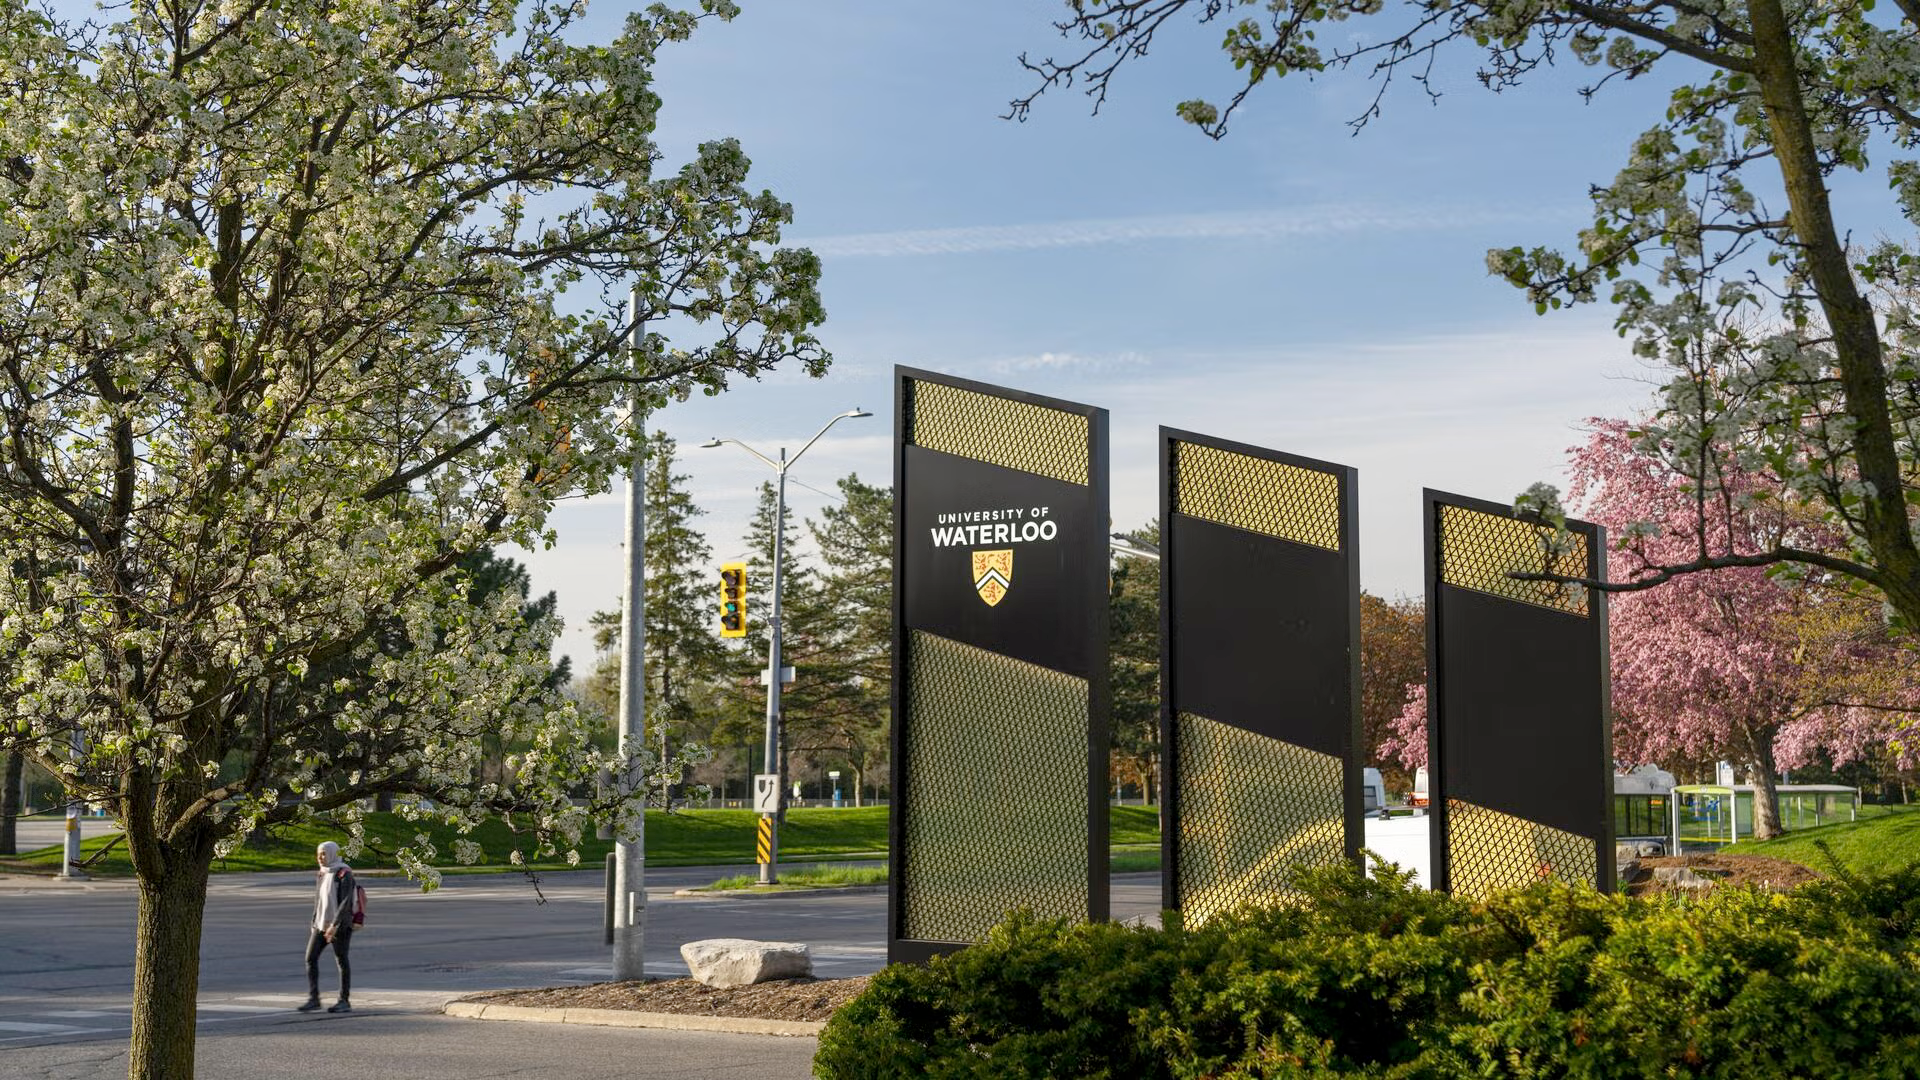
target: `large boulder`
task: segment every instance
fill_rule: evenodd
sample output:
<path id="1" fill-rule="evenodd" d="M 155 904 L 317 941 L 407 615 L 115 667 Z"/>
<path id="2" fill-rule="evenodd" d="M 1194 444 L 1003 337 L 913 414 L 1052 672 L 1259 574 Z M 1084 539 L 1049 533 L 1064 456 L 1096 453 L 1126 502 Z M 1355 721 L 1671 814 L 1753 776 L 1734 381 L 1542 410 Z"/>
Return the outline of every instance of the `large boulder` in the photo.
<path id="1" fill-rule="evenodd" d="M 801 943 L 760 941 L 732 938 L 701 940 L 684 944 L 680 951 L 694 978 L 705 985 L 721 988 L 744 986 L 771 980 L 811 976 L 810 946 Z"/>
<path id="2" fill-rule="evenodd" d="M 1620 842 L 1616 848 L 1616 859 L 1618 863 L 1637 858 L 1657 857 L 1665 854 L 1665 846 L 1663 842 L 1648 840 Z"/>
<path id="3" fill-rule="evenodd" d="M 1698 873 L 1692 868 L 1681 866 L 1660 866 L 1653 869 L 1653 878 L 1656 883 L 1669 888 L 1695 890 L 1711 888 L 1719 882 L 1716 877 Z"/>

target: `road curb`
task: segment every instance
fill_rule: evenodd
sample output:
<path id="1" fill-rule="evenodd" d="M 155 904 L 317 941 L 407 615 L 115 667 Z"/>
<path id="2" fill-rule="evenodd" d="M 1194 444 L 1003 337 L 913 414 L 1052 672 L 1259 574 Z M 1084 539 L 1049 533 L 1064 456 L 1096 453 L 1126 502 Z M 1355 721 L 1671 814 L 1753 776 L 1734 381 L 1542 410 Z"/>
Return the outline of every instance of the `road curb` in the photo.
<path id="1" fill-rule="evenodd" d="M 671 895 L 679 898 L 724 899 L 778 897 L 787 897 L 803 895 L 842 895 L 886 892 L 889 886 L 883 885 L 863 886 L 793 887 L 761 892 L 750 889 L 713 890 L 704 888 L 692 888 L 675 890 Z"/>
<path id="2" fill-rule="evenodd" d="M 61 878 L 55 874 L 34 874 L 0 870 L 0 890 L 59 889 L 90 891 L 101 889 L 114 889 L 139 886 L 137 879 L 132 877 L 91 877 L 81 880 Z"/>
<path id="3" fill-rule="evenodd" d="M 565 1023 L 604 1026 L 802 1037 L 818 1037 L 825 1023 L 689 1014 L 649 1012 L 615 1009 L 537 1007 L 478 1002 L 453 1001 L 446 1004 L 442 1011 L 447 1015 L 461 1018 L 546 1023 Z"/>

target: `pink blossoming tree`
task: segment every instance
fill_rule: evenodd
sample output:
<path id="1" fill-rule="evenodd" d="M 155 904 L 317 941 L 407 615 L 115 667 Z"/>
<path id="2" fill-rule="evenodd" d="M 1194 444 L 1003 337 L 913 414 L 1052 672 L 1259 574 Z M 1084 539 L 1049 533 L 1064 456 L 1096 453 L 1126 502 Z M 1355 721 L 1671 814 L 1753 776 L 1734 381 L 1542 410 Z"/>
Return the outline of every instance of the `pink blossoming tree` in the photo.
<path id="1" fill-rule="evenodd" d="M 1755 786 L 1755 834 L 1762 839 L 1780 833 L 1776 788 L 1780 768 L 1806 762 L 1824 748 L 1843 761 L 1892 734 L 1888 717 L 1912 698 L 1905 653 L 1872 618 L 1863 597 L 1817 570 L 1792 576 L 1757 567 L 1729 567 L 1675 578 L 1654 589 L 1614 596 L 1610 608 L 1615 752 L 1622 760 L 1727 759 L 1745 767 Z M 1571 451 L 1572 495 L 1588 518 L 1606 527 L 1616 546 L 1610 554 L 1610 577 L 1629 580 L 1654 567 L 1684 562 L 1701 543 L 1736 553 L 1765 551 L 1784 545 L 1813 550 L 1842 550 L 1846 540 L 1837 530 L 1768 493 L 1779 491 L 1777 479 L 1716 462 L 1719 482 L 1709 496 L 1637 441 L 1622 420 L 1596 420 L 1590 440 Z"/>
<path id="2" fill-rule="evenodd" d="M 1910 768 L 1916 755 L 1902 736 L 1920 698 L 1911 650 L 1888 636 L 1874 600 L 1818 572 L 1788 576 L 1759 567 L 1731 567 L 1676 577 L 1653 589 L 1614 595 L 1609 608 L 1615 754 L 1622 761 L 1731 760 L 1745 767 L 1755 785 L 1755 833 L 1763 839 L 1781 832 L 1776 791 L 1780 769 L 1806 765 L 1824 754 L 1836 764 L 1879 757 Z M 1777 481 L 1719 462 L 1720 483 L 1708 498 L 1669 463 L 1642 449 L 1622 420 L 1596 420 L 1590 440 L 1571 451 L 1572 495 L 1586 517 L 1606 527 L 1616 548 L 1609 555 L 1612 580 L 1628 580 L 1654 567 L 1682 562 L 1703 537 L 1718 550 L 1761 551 L 1783 544 L 1832 551 L 1845 542 L 1837 531 L 1765 493 L 1778 490 Z M 1427 763 L 1427 700 L 1424 686 L 1409 686 L 1408 701 L 1379 750 L 1413 768 Z"/>

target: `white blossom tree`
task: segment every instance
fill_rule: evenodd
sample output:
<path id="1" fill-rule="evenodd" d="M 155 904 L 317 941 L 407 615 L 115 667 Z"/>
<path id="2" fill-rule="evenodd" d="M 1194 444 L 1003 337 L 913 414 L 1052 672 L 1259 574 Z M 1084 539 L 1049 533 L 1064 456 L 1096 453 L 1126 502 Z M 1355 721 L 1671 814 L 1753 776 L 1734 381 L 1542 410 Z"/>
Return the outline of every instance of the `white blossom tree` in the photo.
<path id="1" fill-rule="evenodd" d="M 1026 60 L 1038 87 L 1011 107 L 1022 118 L 1046 89 L 1078 84 L 1099 106 L 1120 69 L 1147 54 L 1157 37 L 1196 23 L 1222 36 L 1236 84 L 1222 104 L 1195 99 L 1176 106 L 1180 115 L 1218 139 L 1236 109 L 1260 84 L 1360 67 L 1380 88 L 1354 126 L 1377 116 L 1388 85 L 1397 76 L 1433 93 L 1427 77 L 1441 65 L 1464 61 L 1488 89 L 1512 89 L 1540 66 L 1568 58 L 1600 73 L 1586 93 L 1669 66 L 1694 76 L 1672 91 L 1666 110 L 1633 142 L 1617 177 L 1592 189 L 1594 222 L 1579 234 L 1577 252 L 1497 247 L 1487 255 L 1490 271 L 1525 289 L 1540 311 L 1609 298 L 1637 353 L 1673 365 L 1661 413 L 1642 434 L 1642 447 L 1693 480 L 1704 515 L 1685 559 L 1648 565 L 1632 580 L 1604 588 L 1644 589 L 1679 574 L 1724 567 L 1798 563 L 1840 573 L 1880 591 L 1908 629 L 1920 629 L 1920 557 L 1909 508 L 1920 500 L 1920 260 L 1894 239 L 1852 246 L 1834 213 L 1827 177 L 1838 170 L 1864 171 L 1881 154 L 1891 192 L 1881 220 L 1920 220 L 1920 2 L 1901 0 L 1884 12 L 1868 0 L 1069 0 L 1056 29 L 1077 44 L 1065 60 Z M 1740 512 L 1716 472 L 1718 462 L 1779 478 L 1771 497 L 1814 506 L 1847 533 L 1852 550 L 1832 553 L 1779 544 L 1764 551 L 1736 551 L 1713 541 Z M 1558 500 L 1542 489 L 1522 502 L 1555 513 Z"/>
<path id="2" fill-rule="evenodd" d="M 563 851 L 593 814 L 633 827 L 633 800 L 593 794 L 602 767 L 629 776 L 648 759 L 593 751 L 583 719 L 543 684 L 552 623 L 525 621 L 510 589 L 475 607 L 458 564 L 482 545 L 550 541 L 547 514 L 557 498 L 602 490 L 633 455 L 616 408 L 637 393 L 651 407 L 789 362 L 820 375 L 818 260 L 777 246 L 790 207 L 746 186 L 749 161 L 734 141 L 708 142 L 678 171 L 664 169 L 652 136 L 661 103 L 651 87 L 655 51 L 692 33 L 702 14 L 649 7 L 606 44 L 583 44 L 578 0 L 130 0 L 94 22 L 67 22 L 22 0 L 0 0 L 0 569 L 0 750 L 25 753 L 119 816 L 140 882 L 131 1076 L 191 1077 L 201 919 L 210 860 L 256 825 L 300 820 L 390 791 L 460 826 L 505 812 Z M 656 333 L 630 358 L 624 300 L 637 284 L 640 319 L 686 327 L 700 345 L 673 349 Z M 484 777 L 481 733 L 517 747 L 501 780 Z M 333 694 L 320 673 L 354 657 L 355 694 Z M 733 17 L 731 0 L 701 0 L 706 15 Z M 437 854 L 419 846 L 408 855 L 417 873 Z"/>

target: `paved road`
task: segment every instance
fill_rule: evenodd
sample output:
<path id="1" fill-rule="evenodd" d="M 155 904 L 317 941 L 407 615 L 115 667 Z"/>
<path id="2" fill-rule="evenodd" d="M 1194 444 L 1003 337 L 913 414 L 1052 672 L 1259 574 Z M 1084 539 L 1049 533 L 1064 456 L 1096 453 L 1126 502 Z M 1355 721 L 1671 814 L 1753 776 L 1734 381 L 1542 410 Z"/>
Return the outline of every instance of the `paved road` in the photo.
<path id="1" fill-rule="evenodd" d="M 301 1036 L 325 1032 L 328 1060 L 372 1076 L 530 1076 L 550 1067 L 557 1047 L 564 1047 L 569 1076 L 611 1076 L 622 1060 L 629 1074 L 637 1054 L 653 1076 L 701 1076 L 750 1067 L 757 1079 L 807 1075 L 813 1040 L 782 1040 L 451 1020 L 436 1013 L 445 1000 L 480 989 L 597 981 L 611 977 L 602 937 L 600 873 L 543 874 L 540 899 L 523 876 L 448 877 L 442 890 L 426 895 L 404 880 L 368 879 L 370 928 L 354 941 L 356 1013 L 350 1017 L 304 1016 L 290 1012 L 304 997 L 301 958 L 312 878 L 307 873 L 216 876 L 209 894 L 199 999 L 203 1077 L 274 1078 L 311 1066 L 316 1045 Z M 25 883 L 0 880 L 0 1076 L 123 1077 L 130 997 L 134 888 L 123 882 Z M 733 872 L 738 868 L 649 869 L 646 969 L 651 976 L 685 975 L 677 950 L 684 941 L 720 936 L 807 941 L 813 947 L 816 971 L 823 976 L 863 975 L 884 965 L 885 896 L 882 891 L 723 899 L 674 898 L 671 891 Z M 1117 877 L 1112 904 L 1117 918 L 1150 919 L 1157 913 L 1158 874 Z M 323 961 L 323 993 L 335 986 L 330 957 Z M 309 1022 L 337 1025 L 307 1033 L 295 1026 Z"/>
<path id="2" fill-rule="evenodd" d="M 65 815 L 51 816 L 44 815 L 16 820 L 16 848 L 22 853 L 63 842 L 65 827 Z M 82 837 L 90 839 L 120 832 L 117 821 L 109 818 L 86 817 L 81 820 Z"/>

